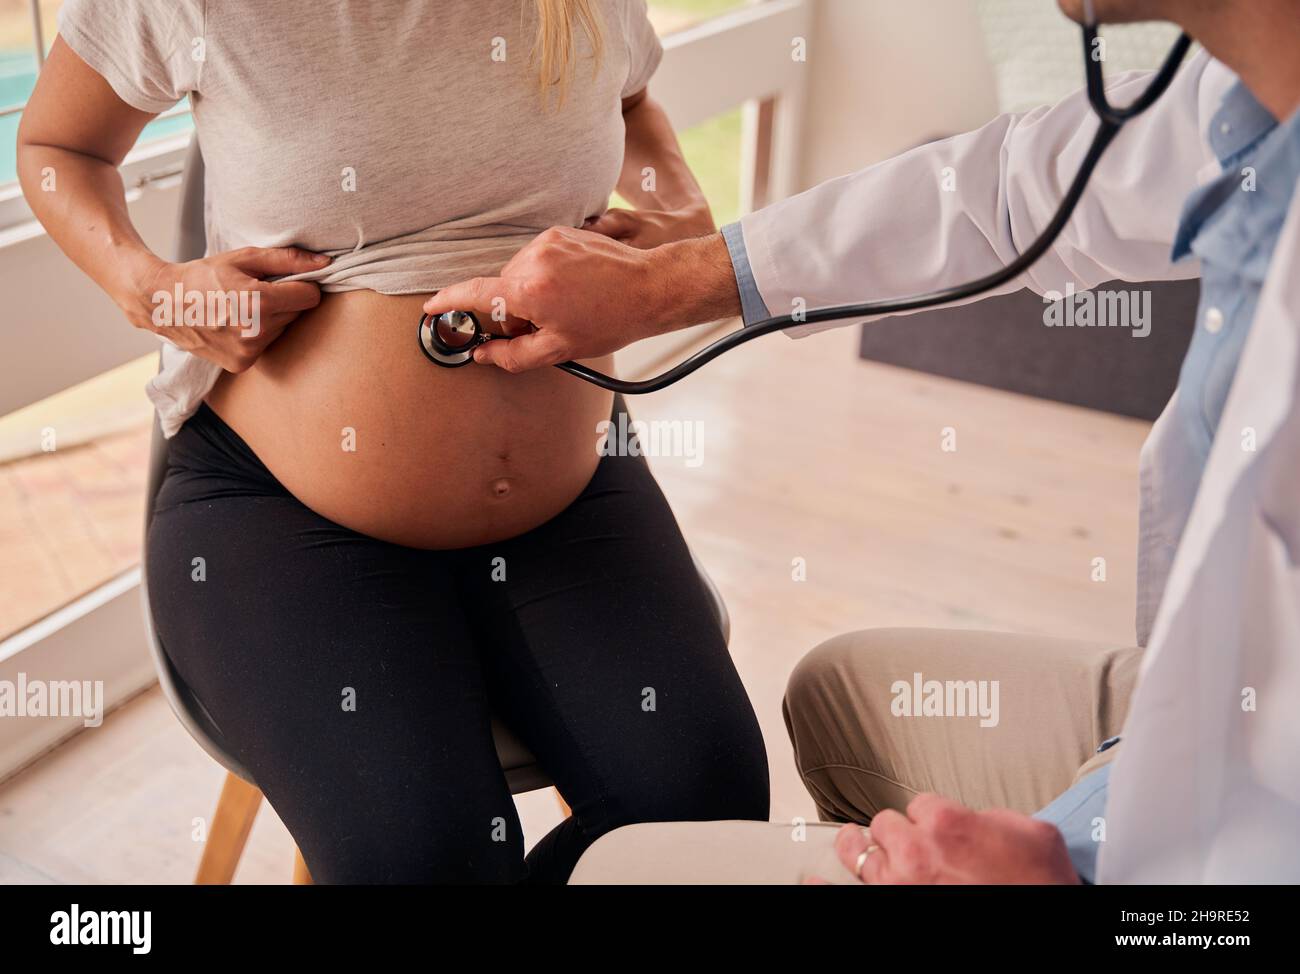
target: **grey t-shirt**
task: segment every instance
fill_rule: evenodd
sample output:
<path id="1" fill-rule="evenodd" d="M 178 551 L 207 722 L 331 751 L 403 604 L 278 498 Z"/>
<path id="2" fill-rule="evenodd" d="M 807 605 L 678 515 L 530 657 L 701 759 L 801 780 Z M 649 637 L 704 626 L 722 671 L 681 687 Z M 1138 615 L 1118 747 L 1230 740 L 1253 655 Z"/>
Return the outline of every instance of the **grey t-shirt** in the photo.
<path id="1" fill-rule="evenodd" d="M 287 279 L 316 280 L 325 291 L 368 289 L 390 294 L 426 293 L 468 277 L 493 275 L 529 240 L 551 226 L 575 226 L 604 211 L 621 169 L 624 147 L 621 99 L 644 88 L 663 55 L 642 0 L 595 0 L 603 25 L 604 50 L 597 68 L 584 31 L 576 32 L 580 61 L 566 101 L 555 110 L 545 108 L 531 51 L 536 31 L 535 4 L 529 0 L 64 0 L 58 28 L 66 43 L 129 104 L 158 114 L 188 95 L 206 166 L 205 213 L 208 252 L 291 245 L 335 257 L 327 268 Z M 215 383 L 220 368 L 166 343 L 163 369 L 148 387 L 168 436 L 177 431 Z"/>

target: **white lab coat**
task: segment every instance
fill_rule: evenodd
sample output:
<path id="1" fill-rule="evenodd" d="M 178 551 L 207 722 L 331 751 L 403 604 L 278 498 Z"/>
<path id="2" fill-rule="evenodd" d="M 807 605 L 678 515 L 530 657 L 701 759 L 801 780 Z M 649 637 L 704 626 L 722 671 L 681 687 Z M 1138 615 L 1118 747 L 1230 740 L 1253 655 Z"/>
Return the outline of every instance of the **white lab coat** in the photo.
<path id="1" fill-rule="evenodd" d="M 1102 882 L 1300 882 L 1300 375 L 1300 298 L 1293 283 L 1300 268 L 1300 199 L 1296 194 L 1201 484 L 1153 484 L 1153 470 L 1166 443 L 1169 409 L 1153 430 L 1142 456 L 1143 534 L 1139 567 L 1138 642 L 1149 647 L 1111 777 L 1099 876 Z M 918 149 L 750 215 L 742 221 L 745 246 L 759 291 L 772 314 L 789 313 L 801 301 L 812 307 L 913 294 L 979 277 L 1014 258 L 1051 218 L 1097 127 L 1082 92 L 1053 107 L 997 119 L 976 132 Z M 1117 279 L 1140 281 L 1194 277 L 1200 272 L 1195 260 L 1173 265 L 1170 254 L 1183 203 L 1194 188 L 1220 174 L 1205 129 L 1236 77 L 1202 52 L 1189 61 L 1161 102 L 1118 135 L 1063 236 L 1024 278 L 1001 289 L 1066 292 Z M 1150 78 L 1134 72 L 1111 83 L 1114 103 L 1127 104 Z M 1256 450 L 1243 450 L 1241 429 L 1254 429 Z M 791 330 L 799 336 L 837 325 L 813 325 Z"/>

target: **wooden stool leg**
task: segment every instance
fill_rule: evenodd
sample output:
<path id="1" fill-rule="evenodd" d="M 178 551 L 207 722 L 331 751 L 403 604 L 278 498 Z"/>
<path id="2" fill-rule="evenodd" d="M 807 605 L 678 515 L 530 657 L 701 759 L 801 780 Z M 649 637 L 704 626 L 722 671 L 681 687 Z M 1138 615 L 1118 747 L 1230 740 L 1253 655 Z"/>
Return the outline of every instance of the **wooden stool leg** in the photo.
<path id="1" fill-rule="evenodd" d="M 572 816 L 572 810 L 559 791 L 558 788 L 553 789 L 563 817 L 566 819 Z"/>
<path id="2" fill-rule="evenodd" d="M 292 881 L 293 885 L 314 885 L 313 880 L 300 850 L 295 845 L 295 854 Z"/>
<path id="3" fill-rule="evenodd" d="M 231 883 L 263 797 L 259 788 L 228 772 L 210 827 L 195 880 L 195 884 L 213 884 L 226 885 Z"/>

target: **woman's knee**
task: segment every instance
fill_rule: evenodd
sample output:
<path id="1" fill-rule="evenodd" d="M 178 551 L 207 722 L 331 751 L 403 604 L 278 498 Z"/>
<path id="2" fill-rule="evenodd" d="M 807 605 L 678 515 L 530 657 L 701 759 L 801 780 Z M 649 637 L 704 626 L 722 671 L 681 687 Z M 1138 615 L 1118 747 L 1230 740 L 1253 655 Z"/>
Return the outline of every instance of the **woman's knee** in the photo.
<path id="1" fill-rule="evenodd" d="M 762 775 L 736 776 L 730 781 L 679 780 L 659 782 L 657 787 L 637 795 L 625 796 L 614 803 L 608 814 L 591 824 L 584 822 L 584 831 L 593 838 L 625 825 L 659 822 L 740 820 L 767 821 L 770 807 L 768 779 L 765 768 Z"/>
<path id="2" fill-rule="evenodd" d="M 752 727 L 737 728 L 735 733 L 711 735 L 691 743 L 670 748 L 654 774 L 632 774 L 610 791 L 601 820 L 594 831 L 600 834 L 623 825 L 650 822 L 729 820 L 733 819 L 766 821 L 769 815 L 770 791 L 767 754 L 756 720 Z"/>

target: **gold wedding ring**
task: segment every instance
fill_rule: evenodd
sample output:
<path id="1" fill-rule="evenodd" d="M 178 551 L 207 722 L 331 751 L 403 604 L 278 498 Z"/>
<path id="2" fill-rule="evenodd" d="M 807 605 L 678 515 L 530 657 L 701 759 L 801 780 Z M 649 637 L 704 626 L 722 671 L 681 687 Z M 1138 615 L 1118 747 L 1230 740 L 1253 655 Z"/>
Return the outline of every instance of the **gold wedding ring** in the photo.
<path id="1" fill-rule="evenodd" d="M 876 845 L 870 845 L 857 857 L 856 864 L 856 873 L 860 879 L 864 867 L 867 860 L 871 854 L 880 848 Z"/>

